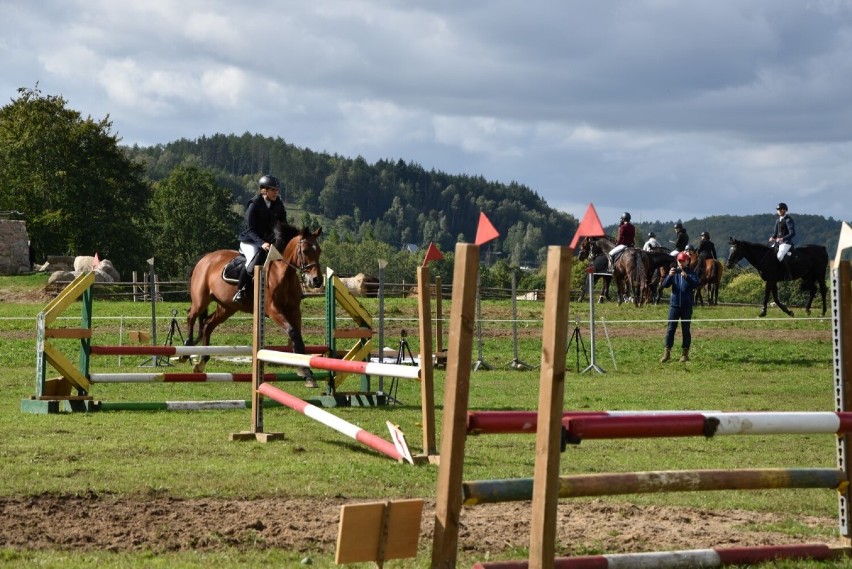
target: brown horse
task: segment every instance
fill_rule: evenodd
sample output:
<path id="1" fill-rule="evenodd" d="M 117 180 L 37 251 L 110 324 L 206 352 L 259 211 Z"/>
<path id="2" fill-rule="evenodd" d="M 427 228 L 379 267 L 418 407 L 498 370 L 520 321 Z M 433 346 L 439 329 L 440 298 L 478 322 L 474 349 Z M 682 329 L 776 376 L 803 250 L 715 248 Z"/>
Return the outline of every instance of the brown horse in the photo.
<path id="1" fill-rule="evenodd" d="M 640 306 L 648 300 L 649 293 L 648 284 L 648 257 L 640 250 L 627 246 L 613 263 L 613 271 L 612 275 L 617 285 L 618 291 L 618 304 L 623 303 L 628 294 L 632 299 L 635 306 Z M 586 238 L 589 242 L 589 250 L 592 255 L 603 253 L 608 254 L 615 246 L 615 241 L 608 237 Z"/>
<path id="2" fill-rule="evenodd" d="M 300 304 L 302 297 L 301 280 L 307 287 L 318 288 L 324 283 L 319 264 L 321 249 L 317 241 L 323 229 L 312 232 L 306 228 L 300 229 L 279 223 L 275 228 L 273 245 L 283 258 L 267 262 L 262 270 L 266 270 L 266 314 L 276 322 L 287 334 L 296 353 L 305 353 L 305 347 L 301 332 L 302 317 Z M 191 303 L 187 319 L 188 337 L 185 345 L 209 345 L 213 330 L 238 311 L 253 313 L 253 300 L 251 296 L 241 303 L 234 303 L 232 299 L 237 289 L 237 284 L 224 280 L 223 273 L 227 265 L 241 253 L 234 250 L 217 250 L 202 257 L 193 269 L 189 286 Z M 194 372 L 202 372 L 209 356 L 203 356 L 194 368 Z M 218 303 L 213 316 L 208 316 L 208 308 L 213 299 Z M 310 377 L 309 368 L 299 368 L 305 377 Z M 199 323 L 198 337 L 194 336 L 194 326 L 197 319 Z"/>
<path id="3" fill-rule="evenodd" d="M 718 296 L 724 270 L 724 264 L 720 261 L 716 259 L 705 259 L 704 265 L 698 273 L 700 278 L 699 286 L 696 289 L 696 301 L 703 306 L 704 302 L 703 292 L 706 288 L 707 300 L 707 305 L 713 306 L 718 304 Z"/>

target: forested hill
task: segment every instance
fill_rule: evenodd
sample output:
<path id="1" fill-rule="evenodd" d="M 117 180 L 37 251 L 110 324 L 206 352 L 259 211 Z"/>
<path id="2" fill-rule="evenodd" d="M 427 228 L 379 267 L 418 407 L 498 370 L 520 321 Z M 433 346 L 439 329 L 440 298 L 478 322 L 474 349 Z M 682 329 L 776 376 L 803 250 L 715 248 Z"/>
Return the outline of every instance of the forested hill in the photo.
<path id="1" fill-rule="evenodd" d="M 547 245 L 570 243 L 579 221 L 571 215 L 553 209 L 537 194 L 523 185 L 488 181 L 483 178 L 429 171 L 412 162 L 381 160 L 371 165 L 361 157 L 353 159 L 299 148 L 280 139 L 248 134 L 241 135 L 217 135 L 191 140 L 184 139 L 151 147 L 135 147 L 126 149 L 133 159 L 144 164 L 149 178 L 154 181 L 167 178 L 176 165 L 190 163 L 214 171 L 219 184 L 229 188 L 236 202 L 243 204 L 255 193 L 259 173 L 267 172 L 280 178 L 285 188 L 284 201 L 323 219 L 326 229 L 338 238 L 358 241 L 370 237 L 399 247 L 409 244 L 423 246 L 434 240 L 443 251 L 452 251 L 457 241 L 474 241 L 480 212 L 485 212 L 501 233 L 500 248 L 514 264 L 538 264 Z"/>
<path id="2" fill-rule="evenodd" d="M 297 147 L 281 139 L 245 133 L 241 136 L 219 134 L 194 140 L 183 139 L 155 146 L 125 148 L 131 158 L 143 164 L 151 181 L 166 179 L 179 164 L 190 164 L 214 171 L 217 183 L 229 189 L 235 203 L 244 204 L 255 192 L 259 173 L 267 172 L 280 177 L 285 188 L 283 199 L 289 204 L 311 215 L 306 219 L 320 221 L 330 236 L 355 242 L 372 238 L 400 248 L 410 243 L 422 247 L 433 241 L 444 251 L 452 251 L 457 241 L 473 242 L 480 212 L 485 212 L 502 235 L 494 250 L 501 251 L 513 265 L 538 265 L 543 261 L 547 245 L 569 244 L 580 222 L 574 216 L 552 209 L 535 191 L 514 182 L 506 184 L 466 175 L 451 175 L 426 169 L 412 162 L 381 160 L 371 165 L 361 157 L 349 158 Z M 683 220 L 692 244 L 698 244 L 700 232 L 708 230 L 720 256 L 725 257 L 729 238 L 765 243 L 774 224 L 774 212 L 768 211 L 766 215 L 722 216 Z M 833 257 L 840 230 L 840 220 L 791 212 L 797 224 L 798 244 L 813 243 L 825 245 Z M 642 244 L 651 230 L 663 244 L 675 239 L 674 220 L 637 223 L 637 240 Z M 606 230 L 614 236 L 618 227 L 609 225 Z"/>

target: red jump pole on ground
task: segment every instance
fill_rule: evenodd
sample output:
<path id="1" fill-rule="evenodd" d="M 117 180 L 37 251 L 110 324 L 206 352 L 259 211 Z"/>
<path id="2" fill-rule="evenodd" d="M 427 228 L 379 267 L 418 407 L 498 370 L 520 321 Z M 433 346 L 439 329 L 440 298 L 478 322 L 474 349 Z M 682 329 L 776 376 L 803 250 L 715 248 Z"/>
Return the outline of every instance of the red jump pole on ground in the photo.
<path id="1" fill-rule="evenodd" d="M 315 406 L 289 394 L 267 383 L 261 383 L 258 387 L 257 392 L 301 413 L 333 429 L 352 438 L 384 455 L 401 462 L 402 456 L 393 443 L 389 442 Z"/>

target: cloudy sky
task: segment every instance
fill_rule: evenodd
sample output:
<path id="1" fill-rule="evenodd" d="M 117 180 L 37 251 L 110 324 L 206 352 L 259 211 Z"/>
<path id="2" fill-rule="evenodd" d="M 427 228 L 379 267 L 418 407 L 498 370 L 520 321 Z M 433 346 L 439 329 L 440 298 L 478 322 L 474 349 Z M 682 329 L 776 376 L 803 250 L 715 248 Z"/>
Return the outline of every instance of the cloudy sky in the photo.
<path id="1" fill-rule="evenodd" d="M 517 181 L 533 189 L 552 206 L 580 217 L 593 202 L 604 224 L 615 223 L 624 209 L 641 221 L 686 219 L 722 214 L 765 214 L 771 219 L 777 201 L 787 201 L 793 213 L 812 213 L 852 220 L 852 0 L 540 0 L 534 3 L 503 0 L 250 0 L 139 0 L 0 0 L 0 94 L 4 104 L 17 96 L 17 88 L 38 86 L 44 94 L 63 96 L 71 108 L 98 119 L 109 115 L 123 143 L 149 145 L 219 133 L 255 133 L 282 138 L 300 147 L 369 160 L 398 159 L 454 174 L 465 173 L 503 182 Z"/>

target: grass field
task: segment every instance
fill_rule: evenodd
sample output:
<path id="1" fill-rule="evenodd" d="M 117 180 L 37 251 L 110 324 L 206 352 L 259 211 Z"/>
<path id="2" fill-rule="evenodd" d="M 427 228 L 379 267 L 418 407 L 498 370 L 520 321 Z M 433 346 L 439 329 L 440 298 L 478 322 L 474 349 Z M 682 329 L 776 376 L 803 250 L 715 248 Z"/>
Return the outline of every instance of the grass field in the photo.
<path id="1" fill-rule="evenodd" d="M 123 412 L 59 415 L 21 414 L 19 402 L 33 394 L 35 378 L 35 319 L 42 305 L 0 303 L 0 384 L 5 395 L 0 401 L 0 505 L 14 499 L 47 495 L 104 496 L 144 500 L 146 496 L 248 500 L 271 497 L 311 498 L 336 497 L 370 500 L 411 497 L 435 499 L 436 468 L 398 465 L 286 409 L 266 410 L 266 430 L 285 432 L 284 442 L 265 444 L 229 442 L 228 433 L 249 429 L 249 411 L 161 412 Z M 831 323 L 827 318 L 788 318 L 775 308 L 766 319 L 756 319 L 757 307 L 696 308 L 691 362 L 659 364 L 667 307 L 597 305 L 596 358 L 606 374 L 575 374 L 587 361 L 572 343 L 566 355 L 569 373 L 564 406 L 577 410 L 833 411 L 834 407 Z M 835 437 L 828 435 L 596 441 L 569 447 L 563 456 L 561 473 L 756 467 L 835 467 Z M 787 522 L 774 529 L 795 537 L 811 531 L 811 540 L 837 542 L 835 493 L 815 490 L 657 494 L 608 498 L 614 504 L 766 512 L 782 516 Z M 60 546 L 37 550 L 0 548 L 0 564 L 11 566 L 226 567 L 297 564 L 306 553 L 241 546 L 191 552 L 146 551 L 68 551 Z M 482 358 L 495 369 L 472 374 L 470 409 L 536 409 L 539 372 L 510 370 L 505 366 L 513 357 L 510 303 L 486 300 L 483 304 Z M 534 436 L 472 437 L 467 444 L 465 480 L 532 476 L 534 458 Z M 93 396 L 106 401 L 147 401 L 249 398 L 248 385 L 127 384 L 94 386 Z M 386 419 L 400 425 L 415 453 L 421 450 L 419 385 L 402 379 L 397 396 L 402 404 L 378 409 L 335 409 L 336 415 L 384 437 Z M 101 301 L 94 300 L 94 344 L 126 343 L 129 330 L 151 330 L 151 304 Z M 518 356 L 533 365 L 540 361 L 542 303 L 525 302 L 518 305 Z M 402 328 L 410 331 L 411 348 L 418 353 L 416 307 L 414 299 L 385 299 L 385 344 L 396 348 Z M 250 320 L 232 319 L 214 336 L 216 344 L 250 344 Z M 324 343 L 322 298 L 305 300 L 308 343 Z M 144 358 L 96 357 L 91 371 L 139 371 Z M 158 337 L 165 338 L 174 309 L 184 315 L 185 304 L 160 303 L 157 307 Z M 588 303 L 571 306 L 571 322 L 577 320 L 584 349 L 589 350 Z M 430 542 L 423 541 L 417 560 L 387 562 L 386 567 L 428 567 Z M 309 554 L 314 567 L 333 566 L 333 551 L 317 550 Z M 440 430 L 443 372 L 436 372 L 437 419 Z M 235 371 L 234 363 L 212 360 L 207 371 Z M 816 530 L 799 521 L 807 515 L 829 520 Z M 77 359 L 74 341 L 55 341 L 73 361 Z M 285 388 L 304 398 L 314 392 L 295 383 Z M 79 321 L 79 303 L 68 309 L 68 326 Z M 510 558 L 525 555 L 524 550 L 494 552 Z M 376 299 L 364 299 L 365 306 L 376 315 Z M 478 557 L 462 552 L 460 567 Z M 285 343 L 275 332 L 267 337 L 268 343 Z M 767 528 L 743 527 L 745 533 Z M 475 341 L 473 359 L 480 357 Z M 190 371 L 184 364 L 174 371 Z M 780 563 L 775 567 L 804 566 Z"/>

